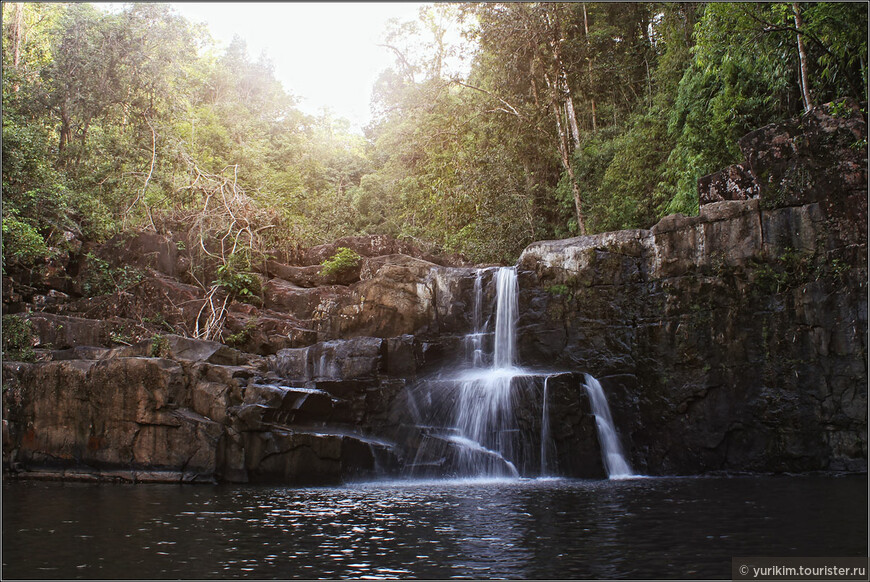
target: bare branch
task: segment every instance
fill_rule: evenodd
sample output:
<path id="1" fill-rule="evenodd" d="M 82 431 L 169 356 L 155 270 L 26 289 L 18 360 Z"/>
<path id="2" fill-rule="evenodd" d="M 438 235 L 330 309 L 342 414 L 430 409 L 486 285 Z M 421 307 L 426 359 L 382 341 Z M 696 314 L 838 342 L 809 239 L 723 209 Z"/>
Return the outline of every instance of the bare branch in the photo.
<path id="1" fill-rule="evenodd" d="M 404 72 L 408 79 L 411 83 L 415 83 L 415 79 L 413 73 L 413 68 L 406 58 L 403 52 L 396 47 L 392 45 L 388 44 L 380 44 L 376 45 L 392 50 L 397 56 L 400 60 L 403 66 Z"/>

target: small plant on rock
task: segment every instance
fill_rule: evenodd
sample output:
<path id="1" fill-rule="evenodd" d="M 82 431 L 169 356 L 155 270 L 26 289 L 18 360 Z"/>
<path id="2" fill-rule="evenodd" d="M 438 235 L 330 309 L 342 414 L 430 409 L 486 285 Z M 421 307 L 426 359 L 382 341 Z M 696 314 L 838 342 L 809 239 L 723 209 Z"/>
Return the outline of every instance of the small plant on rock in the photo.
<path id="1" fill-rule="evenodd" d="M 339 247 L 336 252 L 329 258 L 324 260 L 321 264 L 320 276 L 326 276 L 336 274 L 357 267 L 363 258 L 356 252 L 351 249 L 344 247 Z"/>
<path id="2" fill-rule="evenodd" d="M 243 345 L 249 341 L 257 327 L 258 323 L 258 318 L 255 317 L 249 320 L 243 328 L 237 332 L 227 337 L 225 344 L 233 347 L 237 347 Z"/>
<path id="3" fill-rule="evenodd" d="M 133 339 L 126 331 L 114 331 L 109 334 L 109 338 L 111 342 L 124 345 L 131 346 Z"/>
<path id="4" fill-rule="evenodd" d="M 168 338 L 160 334 L 155 334 L 152 339 L 151 343 L 150 356 L 157 358 L 167 358 L 170 354 L 170 347 Z"/>

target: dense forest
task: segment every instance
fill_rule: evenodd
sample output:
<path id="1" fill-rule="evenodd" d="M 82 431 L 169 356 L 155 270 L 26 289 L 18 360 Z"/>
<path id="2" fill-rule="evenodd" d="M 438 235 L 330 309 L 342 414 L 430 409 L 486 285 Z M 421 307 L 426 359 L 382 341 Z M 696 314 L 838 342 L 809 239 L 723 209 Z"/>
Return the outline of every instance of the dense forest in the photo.
<path id="1" fill-rule="evenodd" d="M 302 114 L 290 87 L 280 85 L 267 58 L 252 59 L 241 39 L 220 50 L 207 32 L 160 4 L 132 4 L 115 13 L 79 3 L 4 3 L 3 8 L 3 90 L 2 221 L 4 266 L 33 267 L 74 240 L 101 241 L 126 228 L 199 231 L 203 246 L 234 270 L 245 271 L 256 253 L 268 248 L 317 244 L 350 234 L 389 234 L 435 250 L 458 252 L 478 262 L 512 262 L 530 241 L 652 225 L 666 213 L 697 213 L 696 179 L 739 160 L 736 140 L 748 131 L 845 96 L 867 105 L 867 5 L 863 3 L 437 3 L 422 8 L 416 22 L 395 22 L 383 35 L 383 45 L 396 56 L 395 66 L 383 72 L 373 92 L 374 121 L 358 136 L 343 119 Z M 470 64 L 460 75 L 448 63 L 462 51 Z M 461 30 L 465 43 L 449 43 L 447 30 Z"/>

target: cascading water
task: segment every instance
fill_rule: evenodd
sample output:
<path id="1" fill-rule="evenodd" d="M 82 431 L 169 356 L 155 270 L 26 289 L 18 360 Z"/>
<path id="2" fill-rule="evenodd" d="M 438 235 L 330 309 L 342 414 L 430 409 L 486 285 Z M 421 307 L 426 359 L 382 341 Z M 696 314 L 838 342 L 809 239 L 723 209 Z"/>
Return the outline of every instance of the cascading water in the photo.
<path id="1" fill-rule="evenodd" d="M 519 288 L 516 267 L 493 268 L 474 271 L 471 321 L 473 329 L 464 338 L 465 358 L 439 373 L 423 378 L 406 392 L 402 402 L 415 421 L 408 431 L 411 457 L 406 464 L 406 474 L 413 476 L 485 477 L 556 476 L 564 469 L 573 474 L 584 473 L 573 460 L 564 461 L 567 451 L 559 451 L 552 433 L 559 433 L 567 446 L 590 444 L 575 420 L 566 426 L 562 406 L 570 403 L 570 395 L 578 386 L 571 372 L 533 371 L 517 364 L 517 325 L 519 317 Z M 613 479 L 631 476 L 632 472 L 623 454 L 603 392 L 596 379 L 587 375 L 586 384 L 599 435 L 599 446 L 608 476 Z M 494 301 L 489 304 L 485 298 L 494 296 Z M 559 431 L 552 430 L 557 422 Z"/>
<path id="2" fill-rule="evenodd" d="M 552 445 L 552 440 L 550 434 L 549 405 L 548 391 L 549 375 L 544 380 L 542 400 L 541 435 L 541 445 L 540 449 L 541 463 L 540 473 L 542 477 L 549 475 L 549 450 Z"/>
<path id="3" fill-rule="evenodd" d="M 593 413 L 595 415 L 602 457 L 609 479 L 618 479 L 634 476 L 632 470 L 625 457 L 620 440 L 615 428 L 608 404 L 602 387 L 596 378 L 588 374 L 584 374 L 585 378 L 584 386 L 589 396 Z"/>
<path id="4" fill-rule="evenodd" d="M 455 410 L 455 435 L 452 439 L 454 443 L 461 445 L 459 453 L 459 471 L 464 474 L 485 475 L 518 476 L 519 472 L 512 462 L 514 434 L 518 430 L 513 412 L 512 385 L 515 378 L 525 373 L 515 366 L 517 305 L 518 289 L 516 267 L 503 267 L 495 272 L 496 296 L 495 323 L 492 364 L 486 368 L 482 351 L 482 339 L 485 333 L 485 325 L 481 313 L 482 291 L 481 274 L 478 270 L 475 286 L 475 329 L 472 335 L 473 355 L 470 368 L 459 376 L 458 397 Z"/>
<path id="5" fill-rule="evenodd" d="M 517 273 L 515 267 L 507 267 L 498 269 L 496 276 L 496 318 L 493 357 L 493 370 L 507 370 L 514 369 L 514 363 L 516 344 L 516 325 L 518 317 L 518 290 Z"/>
<path id="6" fill-rule="evenodd" d="M 482 286 L 483 270 L 479 268 L 476 273 L 473 291 L 474 295 L 474 300 L 472 316 L 474 328 L 472 332 L 467 335 L 465 339 L 468 352 L 468 360 L 474 368 L 482 367 L 484 354 L 483 347 L 483 341 L 485 333 L 482 308 L 483 296 Z"/>

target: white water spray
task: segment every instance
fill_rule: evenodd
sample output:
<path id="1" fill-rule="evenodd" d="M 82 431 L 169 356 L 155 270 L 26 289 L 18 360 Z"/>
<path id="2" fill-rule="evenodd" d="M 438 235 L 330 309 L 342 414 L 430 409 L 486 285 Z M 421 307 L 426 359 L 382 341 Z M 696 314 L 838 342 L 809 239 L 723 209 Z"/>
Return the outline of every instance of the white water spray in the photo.
<path id="1" fill-rule="evenodd" d="M 620 479 L 634 476 L 632 470 L 625 457 L 619 437 L 615 427 L 605 395 L 601 385 L 596 378 L 588 374 L 584 374 L 585 378 L 584 386 L 590 399 L 592 410 L 596 420 L 602 457 L 609 479 Z"/>
<path id="2" fill-rule="evenodd" d="M 466 343 L 469 354 L 469 360 L 473 368 L 479 368 L 483 366 L 484 362 L 483 340 L 485 333 L 485 323 L 483 319 L 482 304 L 483 300 L 482 283 L 483 269 L 477 269 L 475 279 L 473 292 L 474 294 L 473 315 L 473 331 L 466 336 Z"/>

